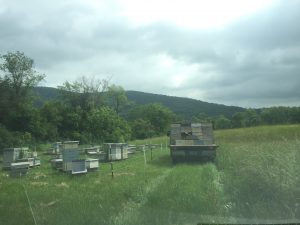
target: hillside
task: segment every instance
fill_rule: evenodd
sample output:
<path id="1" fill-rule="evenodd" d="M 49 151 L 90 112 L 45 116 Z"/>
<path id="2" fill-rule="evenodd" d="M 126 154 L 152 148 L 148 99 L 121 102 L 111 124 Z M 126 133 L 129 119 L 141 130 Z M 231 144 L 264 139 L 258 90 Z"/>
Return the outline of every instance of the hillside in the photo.
<path id="1" fill-rule="evenodd" d="M 168 96 L 164 95 L 157 94 L 147 93 L 136 91 L 127 91 L 127 96 L 129 100 L 139 104 L 160 103 L 165 106 L 171 109 L 173 112 L 186 118 L 189 118 L 194 115 L 198 115 L 200 113 L 204 113 L 210 116 L 216 116 L 222 114 L 228 117 L 230 117 L 236 112 L 244 111 L 244 108 L 232 106 L 228 106 L 220 104 L 210 103 L 188 98 Z M 38 87 L 34 89 L 40 98 L 36 104 L 41 105 L 45 101 L 53 99 L 58 96 L 58 91 L 56 88 L 44 87 Z"/>
<path id="2" fill-rule="evenodd" d="M 244 111 L 245 109 L 240 107 L 221 105 L 223 104 L 218 104 L 205 102 L 198 100 L 187 98 L 170 96 L 140 92 L 136 91 L 127 91 L 127 95 L 129 100 L 136 102 L 138 104 L 146 104 L 156 102 L 160 103 L 171 109 L 171 110 L 177 114 L 188 118 L 194 115 L 198 115 L 200 113 L 204 113 L 210 116 L 216 116 L 222 114 L 226 116 L 230 117 L 236 112 Z"/>

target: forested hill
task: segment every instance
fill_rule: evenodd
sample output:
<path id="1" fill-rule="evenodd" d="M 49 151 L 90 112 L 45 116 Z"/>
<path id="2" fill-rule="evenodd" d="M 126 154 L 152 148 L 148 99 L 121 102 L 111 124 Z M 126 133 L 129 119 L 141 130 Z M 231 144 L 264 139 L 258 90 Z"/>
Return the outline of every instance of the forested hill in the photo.
<path id="1" fill-rule="evenodd" d="M 245 110 L 244 108 L 232 106 L 228 106 L 219 104 L 209 103 L 198 100 L 188 98 L 168 96 L 164 95 L 147 93 L 136 91 L 127 91 L 126 93 L 129 100 L 139 104 L 160 103 L 165 106 L 169 108 L 178 115 L 181 115 L 186 118 L 189 118 L 194 115 L 198 115 L 200 113 L 204 113 L 208 115 L 208 116 L 212 116 L 223 115 L 230 118 L 235 112 L 240 112 Z M 36 93 L 40 96 L 40 100 L 37 102 L 40 106 L 44 101 L 50 100 L 58 96 L 58 91 L 56 88 L 44 87 L 36 87 L 35 89 Z"/>
<path id="2" fill-rule="evenodd" d="M 146 104 L 155 102 L 160 103 L 169 108 L 175 113 L 184 117 L 189 118 L 194 115 L 198 115 L 200 113 L 204 113 L 208 115 L 208 116 L 212 116 L 223 115 L 227 117 L 231 117 L 235 112 L 241 112 L 245 110 L 244 108 L 232 106 L 228 106 L 220 104 L 210 103 L 188 98 L 168 96 L 164 95 L 147 93 L 135 91 L 126 91 L 128 99 L 137 103 L 138 104 Z"/>

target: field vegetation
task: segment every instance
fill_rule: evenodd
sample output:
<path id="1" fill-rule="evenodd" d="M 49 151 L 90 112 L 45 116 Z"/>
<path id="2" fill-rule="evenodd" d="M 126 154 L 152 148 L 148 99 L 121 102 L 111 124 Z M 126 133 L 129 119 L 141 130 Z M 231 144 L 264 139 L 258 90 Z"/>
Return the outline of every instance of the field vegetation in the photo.
<path id="1" fill-rule="evenodd" d="M 40 168 L 31 169 L 27 176 L 19 178 L 11 178 L 6 171 L 0 171 L 0 212 L 1 224 L 33 224 L 35 219 L 37 224 L 174 224 L 196 224 L 202 222 L 255 223 L 266 222 L 300 222 L 300 143 L 299 139 L 300 125 L 285 125 L 283 126 L 265 126 L 250 128 L 223 130 L 215 131 L 216 141 L 219 146 L 216 163 L 206 162 L 172 164 L 169 155 L 169 151 L 165 145 L 167 137 L 156 138 L 136 141 L 131 144 L 163 144 L 153 150 L 152 161 L 150 149 L 146 151 L 146 165 L 144 155 L 142 151 L 123 161 L 114 162 L 114 179 L 111 175 L 110 163 L 102 163 L 99 170 L 82 176 L 72 176 L 52 169 L 49 162 L 50 156 L 42 155 L 46 145 L 41 150 L 42 164 Z"/>

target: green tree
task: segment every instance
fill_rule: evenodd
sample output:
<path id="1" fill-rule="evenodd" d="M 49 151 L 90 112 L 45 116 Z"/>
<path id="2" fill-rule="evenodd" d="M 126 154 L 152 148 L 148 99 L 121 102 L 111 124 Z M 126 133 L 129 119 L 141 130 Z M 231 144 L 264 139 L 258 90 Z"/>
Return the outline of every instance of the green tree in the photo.
<path id="1" fill-rule="evenodd" d="M 110 85 L 112 86 L 109 86 L 107 94 L 109 99 L 109 102 L 112 106 L 115 111 L 116 111 L 118 115 L 120 112 L 128 103 L 129 102 L 127 97 L 126 94 L 125 89 L 124 91 L 123 87 L 115 85 Z"/>
<path id="2" fill-rule="evenodd" d="M 33 65 L 34 67 L 34 60 L 28 57 L 23 53 L 18 51 L 16 52 L 9 52 L 6 54 L 0 56 L 3 62 L 0 65 L 0 70 L 2 71 L 1 78 L 1 82 L 4 82 L 6 86 L 10 89 L 9 92 L 11 94 L 10 99 L 10 104 L 17 106 L 20 104 L 24 103 L 24 101 L 28 96 L 30 90 L 43 80 L 45 76 L 41 74 L 34 70 Z"/>
<path id="3" fill-rule="evenodd" d="M 216 129 L 227 129 L 231 128 L 231 121 L 223 115 L 218 116 L 215 120 L 215 123 L 214 124 Z"/>
<path id="4" fill-rule="evenodd" d="M 252 126 L 256 126 L 260 124 L 261 120 L 260 115 L 255 111 L 257 110 L 252 109 L 248 109 L 244 112 L 244 117 L 245 125 L 248 127 Z"/>
<path id="5" fill-rule="evenodd" d="M 92 111 L 91 112 L 88 117 L 89 132 L 93 134 L 93 142 L 99 143 L 100 142 L 124 142 L 130 139 L 131 135 L 131 131 L 130 127 L 126 121 L 116 114 L 116 112 L 110 108 L 106 106 L 99 108 Z"/>
<path id="6" fill-rule="evenodd" d="M 192 117 L 192 122 L 199 123 L 208 122 L 212 122 L 212 118 L 210 118 L 207 114 L 203 113 L 199 113 L 198 115 Z"/>
<path id="7" fill-rule="evenodd" d="M 65 115 L 70 111 L 61 101 L 55 100 L 57 101 L 49 101 L 47 102 L 42 106 L 40 110 L 40 114 L 44 121 L 44 125 L 46 132 L 46 140 L 50 140 L 53 141 L 58 140 L 62 135 L 64 130 L 65 131 L 63 123 Z"/>
<path id="8" fill-rule="evenodd" d="M 158 103 L 151 103 L 153 104 L 139 105 L 134 107 L 129 113 L 129 119 L 132 121 L 139 119 L 142 119 L 146 121 L 149 121 L 150 123 L 153 127 L 156 135 L 166 134 L 167 131 L 171 122 L 175 117 L 174 113 L 168 108 Z"/>
<path id="9" fill-rule="evenodd" d="M 0 56 L 2 61 L 0 65 L 0 102 L 1 106 L 0 111 L 0 122 L 9 130 L 25 132 L 34 132 L 39 135 L 43 134 L 38 129 L 43 128 L 38 125 L 40 122 L 40 118 L 36 109 L 33 108 L 31 90 L 41 82 L 44 78 L 44 76 L 33 69 L 34 61 L 23 53 L 18 51 L 16 52 L 9 52 L 6 54 Z"/>
<path id="10" fill-rule="evenodd" d="M 233 127 L 238 128 L 245 127 L 246 125 L 246 121 L 244 120 L 246 120 L 244 112 L 236 112 L 232 117 L 232 123 Z"/>
<path id="11" fill-rule="evenodd" d="M 155 130 L 152 124 L 147 120 L 142 119 L 138 119 L 133 121 L 132 121 L 130 125 L 131 125 L 132 135 L 132 139 L 144 139 L 153 137 L 155 134 Z"/>
<path id="12" fill-rule="evenodd" d="M 75 108 L 79 105 L 84 111 L 88 111 L 101 106 L 105 104 L 105 93 L 108 89 L 109 83 L 109 79 L 97 79 L 94 77 L 88 77 L 84 76 L 72 83 L 67 81 L 61 86 L 57 86 L 60 91 L 61 99 L 67 103 L 72 107 Z"/>

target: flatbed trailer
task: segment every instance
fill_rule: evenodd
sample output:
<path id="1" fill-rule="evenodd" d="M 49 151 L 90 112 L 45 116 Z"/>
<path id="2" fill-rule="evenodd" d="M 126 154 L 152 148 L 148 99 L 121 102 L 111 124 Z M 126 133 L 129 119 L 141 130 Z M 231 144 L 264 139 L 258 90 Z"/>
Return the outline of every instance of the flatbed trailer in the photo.
<path id="1" fill-rule="evenodd" d="M 173 162 L 184 161 L 209 160 L 215 161 L 216 156 L 216 150 L 218 146 L 214 142 L 214 138 L 213 133 L 212 124 L 208 123 L 179 123 L 171 125 L 170 138 L 170 155 L 173 161 Z"/>

